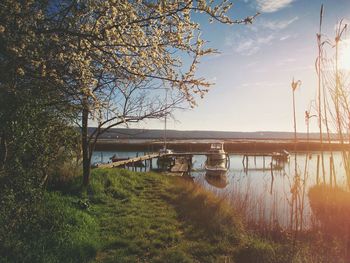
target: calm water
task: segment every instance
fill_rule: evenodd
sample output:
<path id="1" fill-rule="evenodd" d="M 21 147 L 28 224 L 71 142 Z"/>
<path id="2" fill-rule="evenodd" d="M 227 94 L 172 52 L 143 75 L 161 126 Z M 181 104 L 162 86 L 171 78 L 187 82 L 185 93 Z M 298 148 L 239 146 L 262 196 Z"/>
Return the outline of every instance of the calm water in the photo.
<path id="1" fill-rule="evenodd" d="M 280 226 L 287 227 L 291 225 L 292 206 L 294 212 L 297 211 L 299 220 L 303 222 L 303 226 L 309 226 L 312 222 L 312 217 L 307 194 L 309 188 L 317 184 L 317 157 L 321 153 L 314 152 L 307 154 L 305 153 L 291 154 L 289 161 L 277 167 L 273 167 L 272 172 L 270 168 L 271 158 L 266 156 L 264 165 L 264 157 L 249 157 L 248 171 L 245 169 L 242 162 L 244 155 L 234 154 L 230 155 L 230 168 L 225 179 L 218 181 L 213 181 L 206 177 L 204 168 L 205 156 L 193 156 L 193 171 L 191 173 L 195 182 L 203 186 L 213 192 L 218 196 L 226 199 L 249 220 L 257 223 L 262 222 L 274 224 L 278 223 Z M 342 186 L 346 184 L 346 179 L 340 152 L 333 153 L 336 180 L 336 184 Z M 93 162 L 108 162 L 110 157 L 115 153 L 120 157 L 133 157 L 138 154 L 143 156 L 143 152 L 95 152 L 93 156 Z M 330 183 L 330 161 L 331 153 L 324 153 L 324 165 L 326 173 L 325 178 L 327 183 Z M 321 163 L 320 157 L 319 170 L 319 182 L 323 182 Z M 156 162 L 154 159 L 152 167 L 156 167 Z"/>

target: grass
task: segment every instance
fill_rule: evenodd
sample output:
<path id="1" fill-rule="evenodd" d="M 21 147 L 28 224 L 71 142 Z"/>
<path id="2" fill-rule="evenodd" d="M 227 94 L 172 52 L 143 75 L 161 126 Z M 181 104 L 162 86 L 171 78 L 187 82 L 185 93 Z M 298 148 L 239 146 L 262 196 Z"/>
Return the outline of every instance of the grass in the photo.
<path id="1" fill-rule="evenodd" d="M 273 248 L 267 243 L 255 238 L 248 238 L 240 220 L 230 206 L 223 200 L 195 185 L 192 181 L 151 173 L 135 173 L 125 170 L 111 170 L 95 169 L 91 177 L 91 183 L 86 195 L 92 203 L 90 212 L 99 222 L 100 241 L 101 247 L 97 252 L 94 262 L 272 262 L 274 255 Z M 258 260 L 265 257 L 265 261 Z"/>
<path id="2" fill-rule="evenodd" d="M 98 222 L 85 209 L 81 209 L 77 197 L 63 195 L 57 192 L 46 192 L 43 197 L 41 202 L 35 205 L 33 209 L 20 221 L 15 221 L 16 225 L 10 226 L 0 225 L 3 227 L 9 227 L 9 233 L 7 238 L 0 242 L 0 262 L 43 262 L 47 263 L 70 262 L 87 262 L 95 257 L 98 246 Z"/>
<path id="3" fill-rule="evenodd" d="M 124 170 L 95 170 L 92 176 L 91 185 L 88 194 L 93 202 L 92 213 L 99 219 L 101 227 L 101 241 L 104 247 L 97 253 L 96 262 L 191 262 L 195 261 L 204 262 L 214 262 L 222 257 L 231 256 L 240 239 L 238 231 L 235 227 L 230 231 L 218 225 L 214 218 L 203 214 L 205 210 L 199 210 L 193 206 L 195 201 L 197 206 L 204 206 L 206 202 L 211 208 L 210 213 L 219 207 L 211 200 L 205 200 L 206 195 L 194 194 L 195 188 L 190 182 L 188 186 L 174 178 L 164 178 L 159 175 L 150 173 L 146 174 L 134 173 Z M 229 222 L 230 216 L 226 215 L 225 221 Z M 223 235 L 223 231 L 227 231 L 227 235 Z"/>
<path id="4" fill-rule="evenodd" d="M 266 241 L 248 232 L 243 225 L 241 219 L 227 202 L 188 180 L 181 178 L 152 173 L 137 173 L 120 169 L 94 169 L 92 173 L 89 187 L 81 193 L 80 184 L 81 178 L 77 177 L 51 188 L 45 198 L 46 202 L 38 216 L 40 222 L 32 233 L 28 248 L 31 257 L 7 256 L 7 262 L 163 262 L 252 262 L 310 262 L 304 256 L 307 252 L 298 255 L 289 249 L 289 244 L 284 245 Z"/>

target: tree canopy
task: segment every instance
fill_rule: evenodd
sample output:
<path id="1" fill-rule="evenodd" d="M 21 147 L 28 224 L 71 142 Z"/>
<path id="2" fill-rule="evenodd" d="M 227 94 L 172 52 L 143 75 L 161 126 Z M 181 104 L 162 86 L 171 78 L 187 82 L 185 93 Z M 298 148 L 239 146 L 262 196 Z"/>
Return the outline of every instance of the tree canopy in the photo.
<path id="1" fill-rule="evenodd" d="M 195 73 L 201 57 L 217 51 L 207 47 L 201 36 L 200 24 L 196 22 L 196 16 L 206 15 L 209 20 L 227 24 L 251 23 L 255 16 L 235 21 L 226 15 L 232 4 L 225 0 L 221 2 L 200 0 L 168 1 L 115 0 L 103 1 L 97 0 L 79 1 L 75 0 L 55 1 L 43 1 L 39 0 L 19 1 L 5 0 L 1 2 L 0 37 L 0 47 L 1 71 L 0 84 L 5 96 L 22 96 L 24 90 L 29 89 L 32 97 L 41 94 L 42 103 L 67 120 L 78 123 L 82 127 L 84 160 L 91 159 L 91 152 L 88 148 L 91 140 L 87 135 L 88 120 L 94 118 L 99 128 L 108 123 L 108 127 L 130 121 L 138 121 L 148 118 L 158 118 L 171 110 L 171 108 L 185 101 L 192 107 L 196 105 L 196 100 L 204 96 L 211 84 L 204 77 L 198 77 Z M 159 94 L 153 89 L 166 84 L 175 96 L 169 104 L 160 103 Z"/>

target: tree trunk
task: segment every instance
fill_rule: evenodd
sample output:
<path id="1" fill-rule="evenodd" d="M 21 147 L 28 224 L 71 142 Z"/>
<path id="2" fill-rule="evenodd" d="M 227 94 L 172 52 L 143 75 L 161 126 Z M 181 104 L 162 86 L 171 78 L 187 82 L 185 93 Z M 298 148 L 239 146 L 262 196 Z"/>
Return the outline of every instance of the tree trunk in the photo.
<path id="1" fill-rule="evenodd" d="M 88 98 L 84 97 L 83 100 L 82 122 L 82 142 L 83 162 L 83 186 L 87 186 L 89 184 L 90 172 L 90 156 L 88 136 L 88 118 L 89 112 L 88 108 L 87 99 Z"/>

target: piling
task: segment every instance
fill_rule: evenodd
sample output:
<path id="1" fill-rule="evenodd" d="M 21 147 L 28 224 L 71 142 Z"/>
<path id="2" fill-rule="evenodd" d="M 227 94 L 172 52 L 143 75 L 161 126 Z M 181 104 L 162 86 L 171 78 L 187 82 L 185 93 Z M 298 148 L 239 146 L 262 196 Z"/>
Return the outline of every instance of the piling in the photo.
<path id="1" fill-rule="evenodd" d="M 274 180 L 273 168 L 273 164 L 271 160 L 270 166 L 271 172 L 271 179 L 270 194 L 272 195 L 273 186 Z"/>
<path id="2" fill-rule="evenodd" d="M 248 164 L 249 166 L 248 156 L 246 156 L 246 173 L 248 173 Z"/>

